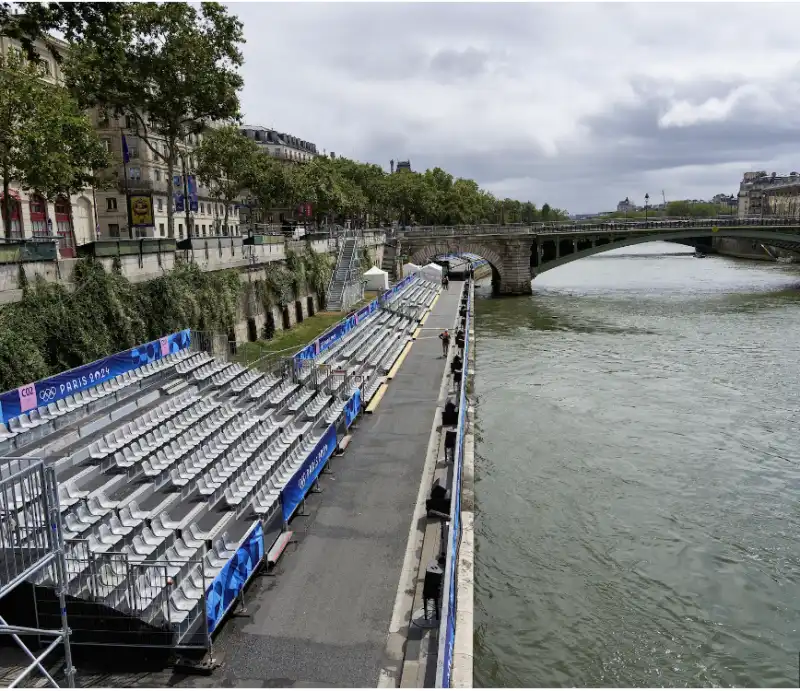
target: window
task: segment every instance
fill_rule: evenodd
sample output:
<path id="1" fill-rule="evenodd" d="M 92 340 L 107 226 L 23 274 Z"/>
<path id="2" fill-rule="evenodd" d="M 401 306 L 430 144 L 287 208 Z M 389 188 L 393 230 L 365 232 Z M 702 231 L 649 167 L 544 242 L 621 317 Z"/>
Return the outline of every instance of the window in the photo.
<path id="1" fill-rule="evenodd" d="M 129 167 L 129 179 L 138 181 L 141 180 L 141 171 L 140 167 Z"/>
<path id="2" fill-rule="evenodd" d="M 178 224 L 178 227 L 179 239 L 182 239 L 183 237 L 183 226 L 182 224 Z"/>
<path id="3" fill-rule="evenodd" d="M 160 181 L 161 179 L 161 172 L 159 169 L 155 169 L 154 171 L 154 175 L 155 181 Z"/>
<path id="4" fill-rule="evenodd" d="M 159 228 L 160 236 L 163 237 L 165 236 L 165 228 L 164 223 L 159 223 Z M 160 205 L 161 200 L 159 198 L 159 207 Z"/>
<path id="5" fill-rule="evenodd" d="M 110 139 L 104 138 L 101 141 L 104 148 L 107 153 L 111 150 L 111 143 Z"/>
<path id="6" fill-rule="evenodd" d="M 139 140 L 134 137 L 126 137 L 126 142 L 128 149 L 130 159 L 135 159 L 139 158 Z"/>
<path id="7" fill-rule="evenodd" d="M 205 210 L 204 203 L 200 202 L 202 203 L 199 203 L 199 210 L 200 214 L 204 214 L 205 212 Z"/>
<path id="8" fill-rule="evenodd" d="M 206 235 L 206 226 L 204 223 L 201 227 L 202 235 L 204 238 Z"/>
<path id="9" fill-rule="evenodd" d="M 119 224 L 108 224 L 109 237 L 116 238 L 120 238 L 120 229 Z"/>
<path id="10" fill-rule="evenodd" d="M 46 209 L 44 199 L 38 195 L 32 195 L 29 201 L 31 228 L 34 236 L 45 236 L 48 234 L 47 230 Z"/>
<path id="11" fill-rule="evenodd" d="M 160 212 L 164 211 L 163 210 L 163 200 L 162 198 L 158 198 L 157 201 L 157 210 Z"/>
<path id="12" fill-rule="evenodd" d="M 129 115 L 125 115 L 124 120 L 125 124 L 125 128 L 131 128 L 132 126 L 132 120 L 130 116 Z"/>
<path id="13" fill-rule="evenodd" d="M 117 209 L 117 199 L 114 197 L 110 197 L 106 199 L 107 205 L 107 211 L 116 211 Z"/>

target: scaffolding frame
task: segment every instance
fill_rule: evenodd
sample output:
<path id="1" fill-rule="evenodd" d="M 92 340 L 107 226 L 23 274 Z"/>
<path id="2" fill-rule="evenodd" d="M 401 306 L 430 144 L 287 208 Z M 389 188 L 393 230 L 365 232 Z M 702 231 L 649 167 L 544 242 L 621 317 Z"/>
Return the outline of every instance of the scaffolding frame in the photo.
<path id="1" fill-rule="evenodd" d="M 61 629 L 40 629 L 37 612 L 35 628 L 10 625 L 0 615 L 0 635 L 9 635 L 31 662 L 14 680 L 8 688 L 16 687 L 36 668 L 53 688 L 58 688 L 58 684 L 42 663 L 59 645 L 63 645 L 64 669 L 67 687 L 74 687 L 74 668 L 72 662 L 65 596 L 66 566 L 55 469 L 40 458 L 14 457 L 0 457 L 0 600 L 26 581 L 32 580 L 35 575 L 53 565 L 56 576 L 55 589 L 58 596 L 61 615 Z M 19 636 L 35 636 L 40 642 L 42 637 L 53 637 L 53 641 L 37 657 Z"/>

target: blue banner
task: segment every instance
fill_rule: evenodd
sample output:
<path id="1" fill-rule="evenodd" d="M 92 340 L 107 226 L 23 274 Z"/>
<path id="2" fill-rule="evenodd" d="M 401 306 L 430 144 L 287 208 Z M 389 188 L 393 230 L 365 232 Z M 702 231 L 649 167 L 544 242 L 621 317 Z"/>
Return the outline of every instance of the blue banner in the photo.
<path id="1" fill-rule="evenodd" d="M 197 212 L 198 210 L 198 192 L 196 178 L 194 175 L 187 175 L 187 184 L 189 204 L 190 211 Z"/>
<path id="2" fill-rule="evenodd" d="M 35 383 L 31 383 L 0 395 L 0 411 L 4 423 L 20 415 L 36 408 L 44 406 L 80 392 L 168 355 L 188 348 L 190 344 L 190 332 L 188 329 L 74 369 Z"/>
<path id="3" fill-rule="evenodd" d="M 185 199 L 182 176 L 176 174 L 173 178 L 173 193 L 175 208 L 175 212 L 183 212 L 185 209 Z"/>
<path id="4" fill-rule="evenodd" d="M 346 405 L 344 410 L 345 414 L 345 423 L 347 428 L 349 428 L 360 412 L 361 406 L 361 390 L 357 388 L 353 395 Z"/>
<path id="5" fill-rule="evenodd" d="M 364 319 L 380 308 L 383 303 L 390 300 L 414 279 L 415 274 L 411 274 L 393 287 L 354 314 L 338 323 L 316 340 L 295 354 L 294 359 L 298 361 L 313 359 L 330 347 L 355 327 Z"/>
<path id="6" fill-rule="evenodd" d="M 327 430 L 312 452 L 292 478 L 287 483 L 281 494 L 281 501 L 284 521 L 288 521 L 307 494 L 314 482 L 337 447 L 337 439 L 335 427 L 331 425 Z"/>
<path id="7" fill-rule="evenodd" d="M 206 591 L 206 611 L 209 634 L 214 631 L 245 586 L 249 577 L 255 570 L 265 553 L 263 527 L 259 521 L 232 557 L 223 567 Z"/>

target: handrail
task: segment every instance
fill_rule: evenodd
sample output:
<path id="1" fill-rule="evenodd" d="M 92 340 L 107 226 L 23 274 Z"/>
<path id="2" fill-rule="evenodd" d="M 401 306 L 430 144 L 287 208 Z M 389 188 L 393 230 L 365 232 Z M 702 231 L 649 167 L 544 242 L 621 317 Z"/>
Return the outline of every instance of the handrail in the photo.
<path id="1" fill-rule="evenodd" d="M 400 238 L 421 235 L 448 236 L 471 234 L 509 234 L 532 235 L 569 232 L 608 231 L 630 232 L 640 230 L 650 231 L 671 228 L 688 230 L 722 228 L 761 228 L 765 229 L 790 228 L 800 231 L 800 218 L 784 217 L 730 217 L 697 219 L 675 218 L 656 218 L 646 220 L 626 221 L 622 219 L 612 219 L 588 222 L 543 222 L 528 224 L 493 224 L 446 226 L 419 226 L 397 230 L 394 236 Z"/>

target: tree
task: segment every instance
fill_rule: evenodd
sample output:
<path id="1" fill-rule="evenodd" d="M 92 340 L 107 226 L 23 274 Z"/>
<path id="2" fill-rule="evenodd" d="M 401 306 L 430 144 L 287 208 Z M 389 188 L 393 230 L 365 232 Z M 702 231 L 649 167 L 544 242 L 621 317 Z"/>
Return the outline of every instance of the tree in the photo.
<path id="1" fill-rule="evenodd" d="M 6 36 L 18 41 L 31 61 L 35 61 L 38 56 L 34 43 L 38 40 L 46 40 L 51 31 L 59 31 L 69 43 L 79 41 L 92 44 L 102 51 L 108 46 L 113 46 L 120 35 L 129 15 L 130 3 L 118 2 L 52 2 L 46 3 L 24 2 L 0 2 L 0 36 Z M 51 46 L 51 52 L 55 60 L 60 62 L 63 56 Z"/>
<path id="2" fill-rule="evenodd" d="M 167 167 L 168 225 L 170 236 L 174 236 L 173 178 L 179 157 L 185 157 L 190 138 L 204 132 L 211 123 L 239 120 L 239 103 L 237 93 L 244 82 L 237 71 L 243 61 L 239 46 L 244 40 L 241 22 L 218 3 L 202 3 L 200 11 L 185 3 L 143 3 L 131 3 L 129 16 L 113 46 L 107 46 L 102 50 L 91 44 L 78 44 L 66 64 L 67 83 L 86 106 L 100 106 L 129 117 L 132 128 L 157 160 L 163 161 Z"/>
<path id="3" fill-rule="evenodd" d="M 95 172 L 109 165 L 108 155 L 87 118 L 80 110 L 76 102 L 63 87 L 48 84 L 42 81 L 43 72 L 38 64 L 26 60 L 15 50 L 4 58 L 0 55 L 0 170 L 3 182 L 3 211 L 5 237 L 11 237 L 11 209 L 10 184 L 13 179 L 27 190 L 34 190 L 50 201 L 60 194 L 69 195 L 95 183 Z"/>
<path id="4" fill-rule="evenodd" d="M 197 161 L 196 171 L 199 180 L 208 187 L 212 196 L 225 205 L 224 228 L 228 227 L 229 208 L 253 179 L 257 157 L 262 156 L 257 144 L 251 140 L 241 135 L 237 127 L 230 125 L 217 128 L 209 128 L 205 133 L 201 143 L 194 151 Z"/>

